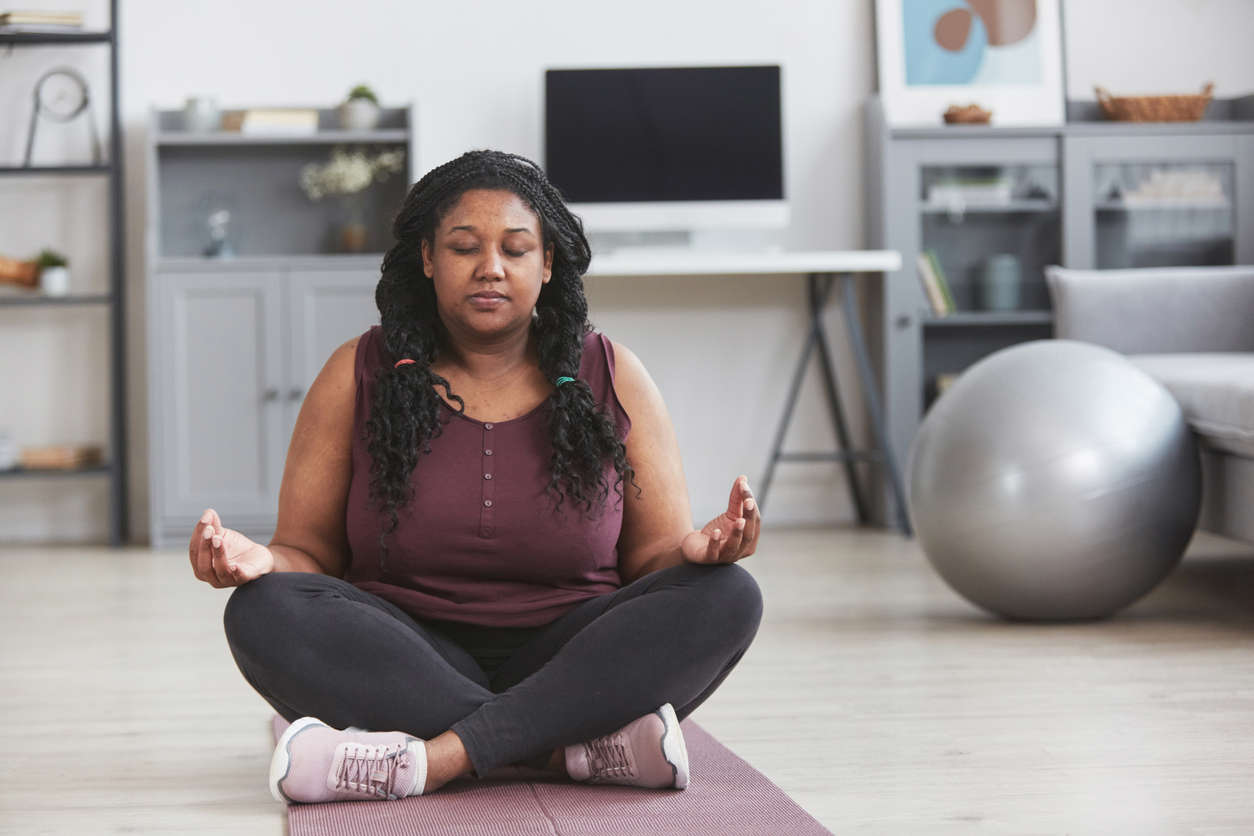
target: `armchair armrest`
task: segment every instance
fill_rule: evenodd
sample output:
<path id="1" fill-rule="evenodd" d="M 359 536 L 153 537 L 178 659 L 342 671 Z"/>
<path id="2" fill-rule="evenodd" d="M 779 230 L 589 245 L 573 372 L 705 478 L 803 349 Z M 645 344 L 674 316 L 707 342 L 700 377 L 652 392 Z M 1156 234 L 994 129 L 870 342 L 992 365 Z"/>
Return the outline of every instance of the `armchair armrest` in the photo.
<path id="1" fill-rule="evenodd" d="M 1105 270 L 1083 270 L 1049 266 L 1044 271 L 1055 313 L 1055 337 L 1101 344 L 1125 354 L 1194 352 L 1233 352 L 1254 351 L 1254 266 L 1222 267 L 1182 267 Z"/>

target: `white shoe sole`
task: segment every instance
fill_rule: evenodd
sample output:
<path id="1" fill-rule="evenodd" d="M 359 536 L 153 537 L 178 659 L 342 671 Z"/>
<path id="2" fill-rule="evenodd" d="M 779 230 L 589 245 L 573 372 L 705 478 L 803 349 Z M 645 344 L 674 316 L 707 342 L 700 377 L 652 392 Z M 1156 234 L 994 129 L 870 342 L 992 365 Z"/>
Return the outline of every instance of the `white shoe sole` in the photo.
<path id="1" fill-rule="evenodd" d="M 665 727 L 662 738 L 663 753 L 666 759 L 675 768 L 675 781 L 674 786 L 677 790 L 686 788 L 689 782 L 689 765 L 686 747 L 679 721 L 671 703 L 666 703 L 656 712 L 662 719 Z"/>
<path id="2" fill-rule="evenodd" d="M 312 726 L 326 726 L 324 722 L 312 717 L 302 717 L 292 723 L 283 733 L 277 743 L 273 754 L 269 772 L 269 784 L 272 795 L 276 801 L 283 803 L 291 803 L 289 799 L 284 796 L 279 787 L 280 782 L 287 776 L 290 765 L 290 742 L 299 733 Z"/>

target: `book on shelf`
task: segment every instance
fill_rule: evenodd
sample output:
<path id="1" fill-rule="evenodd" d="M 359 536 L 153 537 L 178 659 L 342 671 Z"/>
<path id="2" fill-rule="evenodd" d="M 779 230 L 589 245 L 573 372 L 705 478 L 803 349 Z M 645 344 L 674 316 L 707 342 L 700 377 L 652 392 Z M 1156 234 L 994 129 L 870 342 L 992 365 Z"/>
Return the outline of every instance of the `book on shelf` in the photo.
<path id="1" fill-rule="evenodd" d="M 20 452 L 19 460 L 22 467 L 31 470 L 48 470 L 71 469 L 101 464 L 103 459 L 103 450 L 100 445 L 90 444 L 60 444 L 36 447 L 23 447 Z"/>
<path id="2" fill-rule="evenodd" d="M 956 311 L 956 306 L 951 289 L 944 272 L 934 252 L 930 250 L 924 250 L 917 256 L 919 274 L 934 314 L 940 318 Z"/>
<path id="3" fill-rule="evenodd" d="M 81 27 L 83 23 L 83 16 L 81 12 L 5 11 L 0 13 L 0 26 L 54 26 Z"/>
<path id="4" fill-rule="evenodd" d="M 958 309 L 953 295 L 951 286 L 936 254 L 934 250 L 929 250 L 924 251 L 929 261 L 946 303 L 948 313 L 952 313 Z"/>
<path id="5" fill-rule="evenodd" d="M 946 316 L 948 312 L 944 298 L 932 269 L 930 262 L 924 253 L 920 253 L 917 257 L 918 272 L 921 284 L 934 316 Z"/>
<path id="6" fill-rule="evenodd" d="M 936 391 L 938 396 L 945 393 L 959 377 L 959 373 L 941 373 L 936 376 L 935 382 L 936 386 Z"/>
<path id="7" fill-rule="evenodd" d="M 310 108 L 254 108 L 245 110 L 225 112 L 222 118 L 222 129 L 228 131 L 237 131 L 242 134 L 253 135 L 309 135 L 316 134 L 318 130 L 318 110 Z"/>

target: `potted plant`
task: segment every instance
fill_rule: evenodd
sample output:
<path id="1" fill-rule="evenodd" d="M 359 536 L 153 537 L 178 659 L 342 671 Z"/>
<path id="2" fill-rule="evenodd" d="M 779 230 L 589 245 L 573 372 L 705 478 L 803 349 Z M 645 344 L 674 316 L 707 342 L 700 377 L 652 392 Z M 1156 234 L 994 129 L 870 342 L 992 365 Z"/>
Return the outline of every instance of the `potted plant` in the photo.
<path id="1" fill-rule="evenodd" d="M 337 145 L 332 151 L 330 160 L 323 164 L 311 163 L 302 167 L 299 182 L 309 199 L 316 202 L 327 196 L 339 197 L 344 214 L 341 220 L 341 249 L 347 252 L 361 252 L 368 238 L 366 192 L 373 183 L 386 181 L 390 175 L 404 170 L 405 152 L 400 149 L 384 151 L 372 156 L 360 151 Z"/>
<path id="2" fill-rule="evenodd" d="M 42 292 L 47 295 L 56 296 L 66 295 L 69 291 L 69 274 L 68 261 L 62 254 L 50 249 L 43 249 L 36 260 L 39 267 L 39 282 Z"/>
<path id="3" fill-rule="evenodd" d="M 363 83 L 351 89 L 346 100 L 340 105 L 339 112 L 342 127 L 348 130 L 372 130 L 378 122 L 380 108 L 377 96 L 371 88 Z"/>

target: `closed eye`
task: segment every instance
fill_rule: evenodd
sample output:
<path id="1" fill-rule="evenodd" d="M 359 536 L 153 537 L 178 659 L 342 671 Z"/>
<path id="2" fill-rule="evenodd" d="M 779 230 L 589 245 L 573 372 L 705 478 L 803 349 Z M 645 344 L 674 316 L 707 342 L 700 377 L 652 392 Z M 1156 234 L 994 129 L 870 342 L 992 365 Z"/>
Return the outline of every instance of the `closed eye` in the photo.
<path id="1" fill-rule="evenodd" d="M 463 248 L 455 247 L 451 247 L 452 251 L 460 255 L 466 255 L 473 254 L 478 251 L 478 247 L 467 247 Z M 506 250 L 506 255 L 515 258 L 519 258 L 525 256 L 530 250 Z"/>

